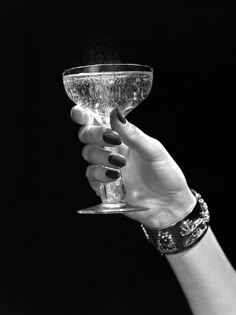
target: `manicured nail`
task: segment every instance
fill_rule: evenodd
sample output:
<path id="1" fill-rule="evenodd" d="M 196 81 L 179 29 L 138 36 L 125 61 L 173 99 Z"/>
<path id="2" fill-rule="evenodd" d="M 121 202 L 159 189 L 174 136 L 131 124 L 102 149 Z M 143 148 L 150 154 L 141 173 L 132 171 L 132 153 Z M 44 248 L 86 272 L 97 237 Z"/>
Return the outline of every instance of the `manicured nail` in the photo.
<path id="1" fill-rule="evenodd" d="M 120 167 L 124 167 L 126 164 L 126 159 L 123 157 L 118 155 L 112 154 L 110 155 L 109 155 L 108 159 L 109 163 L 110 163 L 115 166 Z"/>
<path id="2" fill-rule="evenodd" d="M 120 173 L 117 171 L 108 169 L 105 173 L 108 178 L 113 179 L 118 179 L 120 177 Z"/>
<path id="3" fill-rule="evenodd" d="M 118 135 L 111 131 L 108 131 L 104 133 L 102 137 L 104 142 L 108 143 L 109 144 L 115 145 L 119 145 L 123 142 L 122 141 L 119 135 Z"/>
<path id="4" fill-rule="evenodd" d="M 116 115 L 118 120 L 122 123 L 125 124 L 126 123 L 126 119 L 118 106 L 117 106 L 115 110 Z"/>

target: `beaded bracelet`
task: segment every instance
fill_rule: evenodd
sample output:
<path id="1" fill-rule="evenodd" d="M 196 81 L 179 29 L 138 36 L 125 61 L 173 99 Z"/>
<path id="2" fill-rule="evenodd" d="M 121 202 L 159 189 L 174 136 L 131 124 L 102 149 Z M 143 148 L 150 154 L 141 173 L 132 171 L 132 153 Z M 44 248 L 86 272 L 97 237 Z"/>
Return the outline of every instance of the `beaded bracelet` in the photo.
<path id="1" fill-rule="evenodd" d="M 188 249 L 194 246 L 201 240 L 208 230 L 210 218 L 208 207 L 199 193 L 192 189 L 191 189 L 197 200 L 196 204 L 192 211 L 186 215 L 183 219 L 172 225 L 168 227 L 159 229 L 149 229 L 141 225 L 142 228 L 149 242 L 159 251 L 161 255 L 166 255 L 179 253 Z"/>

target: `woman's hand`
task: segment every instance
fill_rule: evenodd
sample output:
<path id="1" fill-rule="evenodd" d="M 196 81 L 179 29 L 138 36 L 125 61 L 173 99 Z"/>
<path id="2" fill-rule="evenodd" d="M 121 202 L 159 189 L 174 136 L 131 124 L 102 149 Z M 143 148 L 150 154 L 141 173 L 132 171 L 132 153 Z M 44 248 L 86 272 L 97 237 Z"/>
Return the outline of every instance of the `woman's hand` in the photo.
<path id="1" fill-rule="evenodd" d="M 150 228 L 161 228 L 169 225 L 182 218 L 192 209 L 196 202 L 195 198 L 188 187 L 186 180 L 181 170 L 173 159 L 159 141 L 147 135 L 124 118 L 118 108 L 113 110 L 111 114 L 111 130 L 99 125 L 94 115 L 88 113 L 79 106 L 75 106 L 71 111 L 72 120 L 82 125 L 79 132 L 79 139 L 86 144 L 82 153 L 85 160 L 92 164 L 87 168 L 86 175 L 91 186 L 98 194 L 100 183 L 107 183 L 113 181 L 117 178 L 118 172 L 115 170 L 122 167 L 122 173 L 127 191 L 125 201 L 131 204 L 141 205 L 151 209 L 146 211 L 124 213 L 129 217 L 141 223 Z M 110 158 L 112 152 L 102 149 L 105 146 L 115 146 L 117 154 L 115 158 Z M 113 168 L 114 172 L 107 172 L 106 167 Z"/>

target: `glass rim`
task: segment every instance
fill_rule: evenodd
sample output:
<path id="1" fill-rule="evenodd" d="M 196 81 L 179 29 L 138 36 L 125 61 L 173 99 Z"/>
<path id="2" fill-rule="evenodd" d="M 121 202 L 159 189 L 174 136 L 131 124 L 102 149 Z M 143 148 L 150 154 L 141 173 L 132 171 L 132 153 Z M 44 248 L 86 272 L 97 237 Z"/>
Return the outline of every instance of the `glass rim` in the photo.
<path id="1" fill-rule="evenodd" d="M 115 71 L 114 68 L 125 67 L 129 68 L 136 67 L 141 69 L 128 69 L 122 71 L 137 71 L 148 72 L 154 73 L 153 72 L 153 68 L 147 65 L 138 64 L 132 63 L 103 63 L 105 64 L 98 63 L 100 64 L 94 64 L 86 65 L 75 67 L 69 68 L 63 71 L 62 75 L 64 76 L 73 74 L 84 73 L 92 73 L 101 72 L 99 71 L 98 67 L 99 68 L 104 68 L 103 72 L 110 72 Z M 83 71 L 79 71 L 89 69 L 90 67 L 92 71 L 87 71 L 89 72 Z M 108 70 L 104 70 L 110 67 L 113 68 L 113 70 L 112 69 Z M 120 68 L 119 70 L 115 70 L 117 72 L 122 70 Z"/>

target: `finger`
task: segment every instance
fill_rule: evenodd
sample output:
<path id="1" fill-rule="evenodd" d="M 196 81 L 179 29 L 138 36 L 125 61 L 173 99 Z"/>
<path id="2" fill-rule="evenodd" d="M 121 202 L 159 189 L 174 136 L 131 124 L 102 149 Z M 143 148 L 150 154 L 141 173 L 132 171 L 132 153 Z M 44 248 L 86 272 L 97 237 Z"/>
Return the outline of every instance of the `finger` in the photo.
<path id="1" fill-rule="evenodd" d="M 92 125 L 85 125 L 87 126 L 82 126 L 79 131 L 79 138 L 82 143 L 92 144 L 94 145 L 103 146 L 107 146 L 120 145 L 122 142 L 121 138 L 118 134 L 117 132 L 102 126 Z"/>
<path id="2" fill-rule="evenodd" d="M 159 141 L 147 135 L 134 125 L 128 122 L 118 107 L 111 112 L 111 125 L 112 129 L 118 132 L 121 137 L 124 144 L 125 144 L 142 156 L 142 158 L 148 161 L 153 162 L 160 159 L 163 155 L 165 151 L 164 147 Z"/>
<path id="3" fill-rule="evenodd" d="M 71 110 L 71 119 L 76 123 L 82 125 L 92 124 L 94 123 L 94 119 L 92 115 L 89 115 L 89 113 L 83 109 L 80 105 L 75 105 Z"/>
<path id="4" fill-rule="evenodd" d="M 108 183 L 117 180 L 120 176 L 120 172 L 116 170 L 112 169 L 108 169 L 101 166 L 95 165 L 89 165 L 86 171 L 86 175 L 89 181 L 91 182 L 96 181 L 94 182 Z"/>
<path id="5" fill-rule="evenodd" d="M 102 183 L 94 181 L 89 181 L 89 183 L 92 189 L 96 192 L 97 196 L 100 196 L 100 191 L 101 185 Z"/>
<path id="6" fill-rule="evenodd" d="M 82 155 L 85 160 L 91 164 L 95 164 L 107 167 L 114 168 L 120 168 L 125 166 L 126 164 L 126 159 L 122 155 L 108 151 L 99 147 L 97 147 L 93 145 L 86 145 L 82 151 Z"/>

